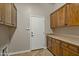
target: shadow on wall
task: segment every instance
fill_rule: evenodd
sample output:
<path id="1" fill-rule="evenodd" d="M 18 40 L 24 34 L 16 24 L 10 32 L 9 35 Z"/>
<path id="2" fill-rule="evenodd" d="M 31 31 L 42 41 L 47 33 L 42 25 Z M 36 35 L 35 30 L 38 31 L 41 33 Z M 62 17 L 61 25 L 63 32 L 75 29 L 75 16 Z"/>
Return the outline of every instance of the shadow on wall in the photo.
<path id="1" fill-rule="evenodd" d="M 8 43 L 10 42 L 13 35 L 15 31 L 15 28 L 13 28 L 3 25 L 0 24 L 0 51 L 6 44 L 10 44 Z"/>
<path id="2" fill-rule="evenodd" d="M 17 29 L 12 27 L 10 28 L 9 29 L 9 42 L 11 42 L 11 40 L 16 30 Z"/>

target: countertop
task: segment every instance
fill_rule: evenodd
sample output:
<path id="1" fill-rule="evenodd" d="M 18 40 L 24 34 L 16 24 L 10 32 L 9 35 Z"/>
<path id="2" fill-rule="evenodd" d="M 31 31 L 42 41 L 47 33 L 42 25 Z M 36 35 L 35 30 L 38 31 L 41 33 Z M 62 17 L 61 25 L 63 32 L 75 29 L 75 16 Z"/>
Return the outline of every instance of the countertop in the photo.
<path id="1" fill-rule="evenodd" d="M 79 36 L 69 35 L 67 35 L 61 34 L 62 35 L 58 34 L 48 34 L 48 36 L 62 41 L 67 42 L 71 44 L 75 44 L 73 45 L 79 46 Z"/>

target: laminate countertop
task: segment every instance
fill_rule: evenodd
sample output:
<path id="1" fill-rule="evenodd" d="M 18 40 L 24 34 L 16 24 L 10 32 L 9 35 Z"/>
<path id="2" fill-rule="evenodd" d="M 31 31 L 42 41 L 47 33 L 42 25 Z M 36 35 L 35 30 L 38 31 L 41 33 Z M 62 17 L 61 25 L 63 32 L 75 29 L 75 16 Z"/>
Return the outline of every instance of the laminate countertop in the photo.
<path id="1" fill-rule="evenodd" d="M 47 35 L 52 38 L 54 38 L 68 43 L 73 44 L 77 46 L 79 46 L 79 36 L 70 35 L 66 35 L 54 34 L 49 35 L 51 34 Z"/>

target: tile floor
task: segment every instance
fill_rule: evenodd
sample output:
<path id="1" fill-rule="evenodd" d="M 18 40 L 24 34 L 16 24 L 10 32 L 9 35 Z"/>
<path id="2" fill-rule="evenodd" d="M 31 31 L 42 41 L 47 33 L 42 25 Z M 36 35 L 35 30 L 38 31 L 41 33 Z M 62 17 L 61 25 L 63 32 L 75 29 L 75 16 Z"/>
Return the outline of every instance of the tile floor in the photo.
<path id="1" fill-rule="evenodd" d="M 51 53 L 46 49 L 37 49 L 39 50 L 34 50 L 30 52 L 27 52 L 19 54 L 13 55 L 14 56 L 53 56 L 52 53 Z"/>

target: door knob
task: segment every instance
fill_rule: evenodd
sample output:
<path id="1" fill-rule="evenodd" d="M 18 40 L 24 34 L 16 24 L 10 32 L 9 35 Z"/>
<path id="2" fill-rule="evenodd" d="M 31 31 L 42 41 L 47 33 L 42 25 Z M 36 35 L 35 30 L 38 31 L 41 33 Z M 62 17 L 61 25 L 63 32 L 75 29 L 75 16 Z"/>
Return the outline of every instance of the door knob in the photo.
<path id="1" fill-rule="evenodd" d="M 32 31 L 31 34 L 32 38 L 34 35 Z"/>

